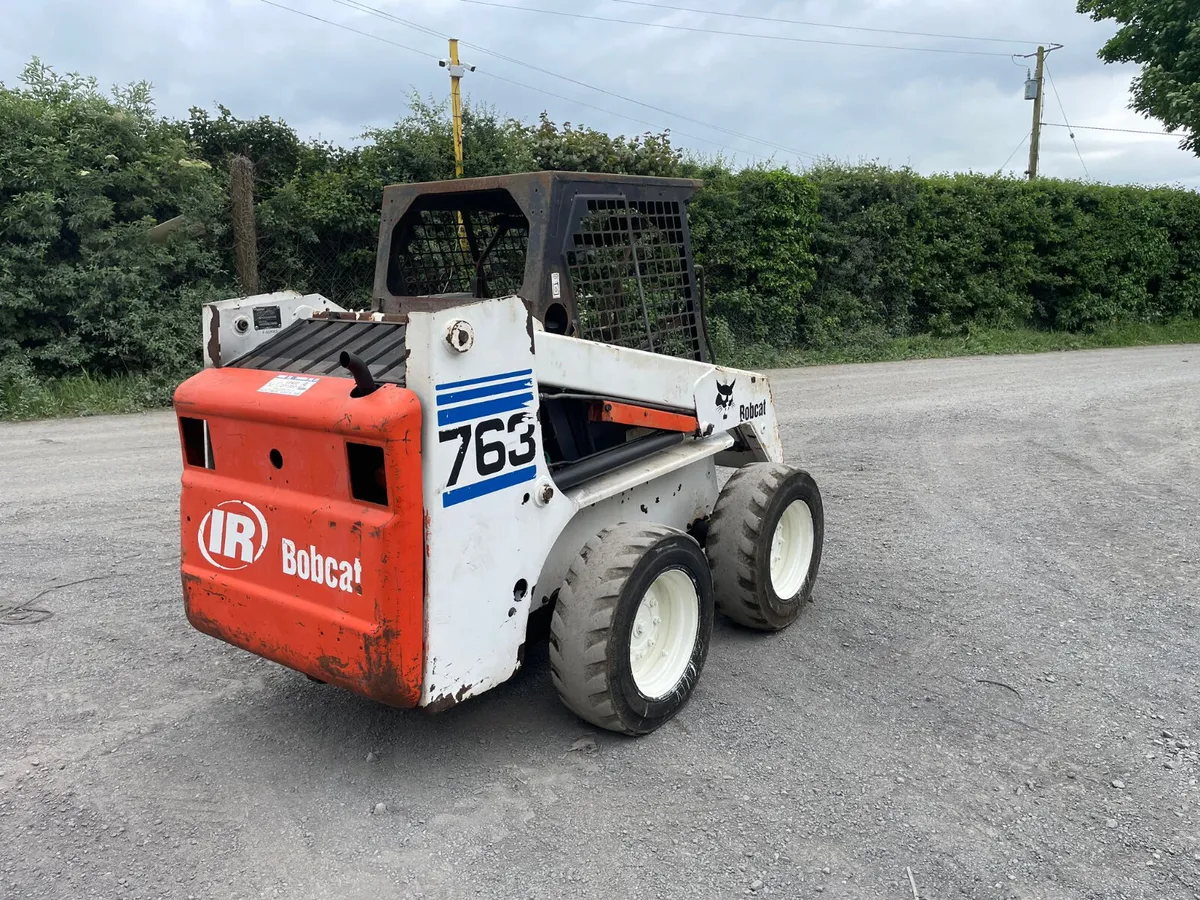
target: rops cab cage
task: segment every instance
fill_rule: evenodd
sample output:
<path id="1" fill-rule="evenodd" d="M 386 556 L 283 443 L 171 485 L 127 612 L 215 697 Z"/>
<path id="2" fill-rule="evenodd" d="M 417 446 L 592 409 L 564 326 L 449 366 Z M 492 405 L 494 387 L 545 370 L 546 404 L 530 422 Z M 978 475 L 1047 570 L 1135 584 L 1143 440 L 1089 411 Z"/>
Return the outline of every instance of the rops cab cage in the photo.
<path id="1" fill-rule="evenodd" d="M 548 332 L 704 362 L 708 357 L 703 308 L 693 263 L 686 205 L 701 183 L 686 179 L 547 172 L 386 187 L 384 196 L 374 294 L 375 311 L 392 314 L 441 307 L 467 300 L 518 294 Z"/>

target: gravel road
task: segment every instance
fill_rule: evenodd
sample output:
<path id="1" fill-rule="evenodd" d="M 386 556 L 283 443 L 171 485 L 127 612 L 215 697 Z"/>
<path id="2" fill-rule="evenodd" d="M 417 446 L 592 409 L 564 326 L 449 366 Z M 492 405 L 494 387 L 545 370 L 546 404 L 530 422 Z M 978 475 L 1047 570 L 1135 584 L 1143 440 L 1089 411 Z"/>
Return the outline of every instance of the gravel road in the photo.
<path id="1" fill-rule="evenodd" d="M 545 646 L 533 649 L 513 682 L 439 717 L 383 709 L 195 633 L 183 617 L 177 568 L 178 449 L 171 414 L 0 425 L 0 898 L 23 898 L 623 898 L 912 898 L 908 867 L 922 898 L 1200 898 L 1200 346 L 778 371 L 772 378 L 790 460 L 812 470 L 824 492 L 828 538 L 815 603 L 791 631 L 764 637 L 719 621 L 705 672 L 689 707 L 663 730 L 639 741 L 592 733 L 562 707 L 551 687 Z"/>

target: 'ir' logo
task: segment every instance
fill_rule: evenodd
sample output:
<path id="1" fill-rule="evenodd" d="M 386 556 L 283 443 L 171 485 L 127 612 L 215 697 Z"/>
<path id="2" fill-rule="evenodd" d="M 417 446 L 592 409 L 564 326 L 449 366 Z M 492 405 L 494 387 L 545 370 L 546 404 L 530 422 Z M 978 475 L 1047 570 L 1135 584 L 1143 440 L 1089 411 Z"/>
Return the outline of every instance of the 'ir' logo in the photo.
<path id="1" fill-rule="evenodd" d="M 261 557 L 266 547 L 268 532 L 267 523 L 261 511 L 251 504 L 240 500 L 226 500 L 205 515 L 199 527 L 198 540 L 201 553 L 206 561 L 215 567 L 228 571 L 242 570 Z"/>

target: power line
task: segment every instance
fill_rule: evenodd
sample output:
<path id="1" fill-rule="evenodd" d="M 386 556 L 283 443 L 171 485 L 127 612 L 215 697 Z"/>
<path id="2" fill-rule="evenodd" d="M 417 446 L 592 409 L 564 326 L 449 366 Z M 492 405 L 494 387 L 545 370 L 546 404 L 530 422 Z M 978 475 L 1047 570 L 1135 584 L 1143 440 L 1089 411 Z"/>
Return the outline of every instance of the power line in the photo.
<path id="1" fill-rule="evenodd" d="M 1049 127 L 1071 128 L 1073 130 L 1082 130 L 1147 135 L 1166 137 L 1177 137 L 1179 136 L 1169 132 L 1107 127 L 1098 126 L 1076 125 L 1072 126 L 1059 123 L 1048 123 L 1044 122 L 1043 125 Z"/>
<path id="2" fill-rule="evenodd" d="M 697 13 L 732 18 L 797 25 L 801 26 L 873 33 L 942 39 L 1014 44 L 1029 44 L 1036 45 L 1039 41 L 900 30 L 808 21 L 778 17 L 729 12 L 651 2 L 644 0 L 611 0 L 617 3 L 648 8 Z"/>
<path id="3" fill-rule="evenodd" d="M 812 160 L 819 159 L 816 155 L 773 141 L 757 137 L 648 103 L 615 92 L 533 64 L 468 41 L 459 40 L 461 45 L 489 55 L 496 58 L 647 109 L 678 119 L 691 122 L 724 134 Z M 330 0 L 335 3 L 362 12 L 447 40 L 449 35 L 356 0 Z M 677 132 L 684 136 L 708 142 L 731 152 L 740 152 L 721 144 L 683 132 Z M 541 92 L 587 106 L 588 104 L 545 91 Z M 480 70 L 480 74 L 485 74 L 503 81 L 508 80 L 493 73 Z M 626 117 L 643 124 L 650 124 L 652 128 L 660 126 L 635 118 Z"/>
<path id="4" fill-rule="evenodd" d="M 1022 148 L 1032 135 L 1032 131 L 1024 137 L 1001 166 L 999 167 L 998 171 L 1001 172 L 1006 168 L 1011 161 Z"/>
<path id="5" fill-rule="evenodd" d="M 259 0 L 267 5 L 325 24 L 392 46 L 409 51 L 436 61 L 440 59 L 437 55 L 364 31 L 327 19 L 298 10 L 270 0 Z M 495 74 L 481 70 L 477 73 L 529 90 L 567 101 L 578 105 L 654 128 L 659 128 L 661 125 L 591 104 Z M 740 151 L 700 136 L 679 131 L 675 133 L 736 153 Z M 757 155 L 749 153 L 752 158 L 759 159 Z M 437 34 L 428 29 L 426 33 Z"/>
<path id="6" fill-rule="evenodd" d="M 969 55 L 996 57 L 1011 57 L 1008 53 L 989 51 L 924 47 L 910 47 L 895 45 L 848 42 L 795 37 L 784 35 L 736 32 L 692 26 L 633 20 L 584 14 L 551 9 L 517 6 L 485 0 L 458 0 L 462 2 L 480 6 L 588 20 L 717 35 L 728 37 L 740 37 L 796 43 L 946 54 Z"/>
<path id="7" fill-rule="evenodd" d="M 462 45 L 497 58 L 577 85 L 681 120 L 692 122 L 719 132 L 770 148 L 780 150 L 801 157 L 817 161 L 817 155 L 740 132 L 650 104 L 540 67 L 487 49 L 466 41 L 459 41 Z"/>
<path id="8" fill-rule="evenodd" d="M 303 16 L 312 20 L 336 27 L 349 32 L 377 40 L 390 45 L 416 53 L 436 61 L 439 57 L 431 53 L 370 34 L 330 20 L 326 19 L 268 0 L 259 0 L 267 5 Z"/>
<path id="9" fill-rule="evenodd" d="M 1049 79 L 1062 113 L 1064 120 L 1067 126 L 1070 138 L 1076 150 L 1077 154 L 1087 178 L 1090 179 L 1090 173 L 1085 162 L 1075 137 L 1074 130 L 1070 128 L 1070 124 L 1063 104 L 1052 75 L 1047 67 L 1045 67 L 1046 74 Z"/>
<path id="10" fill-rule="evenodd" d="M 378 16 L 391 20 L 425 34 L 442 39 L 447 39 L 447 35 L 434 29 L 367 5 L 356 0 L 330 0 L 333 2 L 356 11 Z"/>
<path id="11" fill-rule="evenodd" d="M 582 101 L 575 98 L 532 86 L 485 70 L 477 70 L 475 74 L 483 75 L 494 79 L 572 103 L 590 109 L 640 124 L 652 128 L 662 128 L 661 124 L 642 119 Z M 753 158 L 758 159 L 763 158 L 747 151 L 740 151 L 716 141 L 686 132 L 674 130 L 675 134 L 691 138 L 734 153 L 745 152 Z"/>

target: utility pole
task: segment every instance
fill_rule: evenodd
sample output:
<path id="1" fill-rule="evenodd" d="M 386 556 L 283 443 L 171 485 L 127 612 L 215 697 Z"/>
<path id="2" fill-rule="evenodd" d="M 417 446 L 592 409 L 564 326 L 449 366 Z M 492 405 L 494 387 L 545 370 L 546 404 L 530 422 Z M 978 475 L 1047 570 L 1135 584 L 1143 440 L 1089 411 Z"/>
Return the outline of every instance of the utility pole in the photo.
<path id="1" fill-rule="evenodd" d="M 1019 56 L 1014 55 L 1013 59 L 1029 59 L 1036 56 L 1036 71 L 1034 76 L 1026 80 L 1025 99 L 1034 101 L 1033 123 L 1031 135 L 1029 163 L 1027 174 L 1030 181 L 1034 180 L 1038 174 L 1043 108 L 1046 57 L 1054 51 L 1062 48 L 1062 44 L 1054 43 L 1047 47 L 1039 46 L 1036 53 Z"/>
<path id="2" fill-rule="evenodd" d="M 1035 74 L 1036 92 L 1034 99 L 1033 125 L 1031 136 L 1028 177 L 1030 181 L 1036 180 L 1039 158 L 1043 106 L 1045 61 L 1046 51 L 1044 46 L 1039 46 L 1037 52 L 1036 70 Z"/>
<path id="3" fill-rule="evenodd" d="M 458 41 L 454 38 L 449 38 L 449 59 L 439 60 L 439 66 L 448 69 L 451 81 L 451 96 L 452 126 L 455 161 L 455 176 L 460 178 L 464 175 L 463 162 L 463 134 L 460 83 L 463 74 L 475 71 L 475 66 L 461 64 L 458 54 Z"/>

